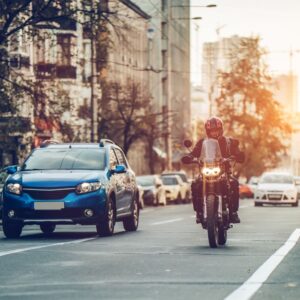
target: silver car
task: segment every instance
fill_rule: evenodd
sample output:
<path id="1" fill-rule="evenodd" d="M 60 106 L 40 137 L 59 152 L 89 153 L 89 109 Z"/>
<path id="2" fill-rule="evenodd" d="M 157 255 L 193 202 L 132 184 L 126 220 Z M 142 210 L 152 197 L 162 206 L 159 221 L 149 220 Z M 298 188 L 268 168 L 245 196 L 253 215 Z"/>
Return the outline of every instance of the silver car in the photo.
<path id="1" fill-rule="evenodd" d="M 166 205 L 166 196 L 165 189 L 159 175 L 146 175 L 142 176 L 138 176 L 136 177 L 137 183 L 143 190 L 143 199 L 145 204 L 152 205 L 160 205 L 158 204 Z"/>

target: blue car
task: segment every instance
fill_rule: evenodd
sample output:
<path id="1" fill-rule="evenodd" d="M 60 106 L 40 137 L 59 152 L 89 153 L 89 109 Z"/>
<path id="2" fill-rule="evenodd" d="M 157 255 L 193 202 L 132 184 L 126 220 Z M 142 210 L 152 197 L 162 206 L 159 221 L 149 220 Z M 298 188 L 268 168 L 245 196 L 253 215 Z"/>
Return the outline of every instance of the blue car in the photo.
<path id="1" fill-rule="evenodd" d="M 7 238 L 16 238 L 20 236 L 25 225 L 39 225 L 44 234 L 52 234 L 57 224 L 65 224 L 96 225 L 97 233 L 101 236 L 109 236 L 113 234 L 115 221 L 122 221 L 125 231 L 137 231 L 139 219 L 139 191 L 137 187 L 135 175 L 130 167 L 122 150 L 110 140 L 102 140 L 97 144 L 63 144 L 47 142 L 32 152 L 21 167 L 11 166 L 6 169 L 8 174 L 3 190 L 3 213 L 2 217 L 3 231 Z"/>

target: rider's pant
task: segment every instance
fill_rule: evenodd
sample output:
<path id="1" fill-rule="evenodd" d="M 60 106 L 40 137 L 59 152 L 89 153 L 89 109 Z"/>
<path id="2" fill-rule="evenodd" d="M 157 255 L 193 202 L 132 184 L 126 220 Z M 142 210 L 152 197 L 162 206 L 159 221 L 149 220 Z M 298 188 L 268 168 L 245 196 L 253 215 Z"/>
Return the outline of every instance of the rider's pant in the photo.
<path id="1" fill-rule="evenodd" d="M 191 189 L 192 187 L 192 193 L 193 207 L 196 212 L 202 212 L 203 208 L 203 182 L 201 178 L 197 178 L 192 184 Z M 237 212 L 239 208 L 239 184 L 237 179 L 233 177 L 232 176 L 230 180 L 231 188 L 231 195 L 229 203 L 229 210 L 232 212 Z M 227 194 L 227 187 L 225 183 L 224 182 L 221 186 L 222 194 Z"/>

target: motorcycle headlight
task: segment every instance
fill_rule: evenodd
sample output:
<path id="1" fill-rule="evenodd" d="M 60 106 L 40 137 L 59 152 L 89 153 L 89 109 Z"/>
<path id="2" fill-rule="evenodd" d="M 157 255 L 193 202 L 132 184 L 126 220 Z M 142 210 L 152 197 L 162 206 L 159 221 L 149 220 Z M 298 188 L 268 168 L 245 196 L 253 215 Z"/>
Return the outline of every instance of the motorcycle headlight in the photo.
<path id="1" fill-rule="evenodd" d="M 101 186 L 102 186 L 100 182 L 94 182 L 88 183 L 90 182 L 86 182 L 79 184 L 76 188 L 76 193 L 78 194 L 82 194 L 92 192 L 97 190 L 101 188 Z"/>
<path id="2" fill-rule="evenodd" d="M 8 185 L 7 183 L 6 189 L 8 192 L 19 195 L 22 193 L 22 186 L 18 183 L 9 183 Z"/>
<path id="3" fill-rule="evenodd" d="M 219 167 L 210 168 L 206 167 L 205 166 L 202 170 L 202 174 L 205 176 L 218 176 L 220 174 L 221 170 Z"/>

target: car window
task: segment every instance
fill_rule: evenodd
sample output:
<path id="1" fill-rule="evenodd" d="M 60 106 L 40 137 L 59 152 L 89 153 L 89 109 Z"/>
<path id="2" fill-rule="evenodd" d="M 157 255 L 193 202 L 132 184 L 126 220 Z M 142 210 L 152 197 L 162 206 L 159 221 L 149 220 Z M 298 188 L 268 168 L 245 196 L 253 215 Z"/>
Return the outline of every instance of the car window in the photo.
<path id="1" fill-rule="evenodd" d="M 127 163 L 124 157 L 124 154 L 118 149 L 116 148 L 114 149 L 118 160 L 119 164 L 124 165 L 127 167 Z"/>
<path id="2" fill-rule="evenodd" d="M 86 170 L 84 169 L 93 170 L 105 170 L 105 151 L 102 149 L 79 149 L 71 148 L 69 149 L 38 149 L 33 152 L 25 162 L 22 167 L 22 170 Z"/>
<path id="3" fill-rule="evenodd" d="M 178 183 L 178 181 L 176 177 L 169 177 L 163 176 L 162 179 L 163 184 L 166 185 L 177 185 Z"/>
<path id="4" fill-rule="evenodd" d="M 111 147 L 110 152 L 110 169 L 114 168 L 117 164 L 118 166 L 118 163 L 117 158 L 113 149 Z"/>
<path id="5" fill-rule="evenodd" d="M 177 175 L 181 178 L 183 182 L 188 182 L 187 176 L 183 173 L 168 173 L 168 175 Z M 162 176 L 167 176 L 163 174 Z"/>
<path id="6" fill-rule="evenodd" d="M 137 177 L 137 182 L 142 186 L 154 186 L 155 184 L 155 178 L 152 176 L 139 176 L 141 177 Z"/>
<path id="7" fill-rule="evenodd" d="M 289 175 L 279 174 L 265 174 L 261 179 L 260 183 L 278 183 L 289 184 L 293 184 L 294 182 L 293 177 Z"/>

